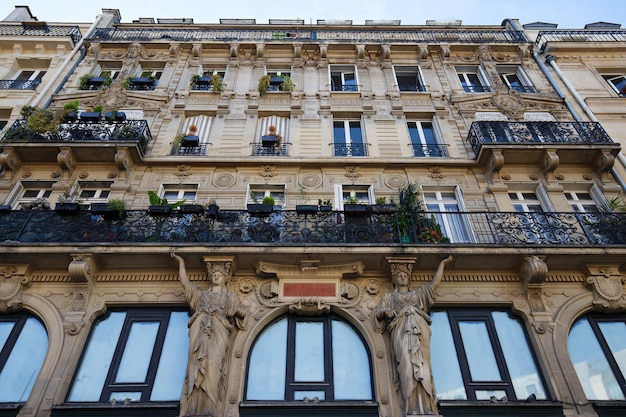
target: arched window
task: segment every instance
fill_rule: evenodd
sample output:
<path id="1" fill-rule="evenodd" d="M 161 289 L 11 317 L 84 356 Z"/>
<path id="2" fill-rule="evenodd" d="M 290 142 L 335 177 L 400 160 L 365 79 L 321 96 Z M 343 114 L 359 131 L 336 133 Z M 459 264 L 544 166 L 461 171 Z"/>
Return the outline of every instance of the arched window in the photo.
<path id="1" fill-rule="evenodd" d="M 571 328 L 568 338 L 569 353 L 574 367 L 588 400 L 601 400 L 622 401 L 626 399 L 626 316 L 596 315 L 592 314 L 578 320 Z"/>
<path id="2" fill-rule="evenodd" d="M 357 331 L 348 323 L 336 316 L 314 317 L 287 316 L 278 319 L 265 328 L 257 338 L 249 354 L 247 380 L 245 398 L 247 402 L 257 401 L 311 402 L 356 402 L 373 405 L 373 393 L 369 352 Z M 378 415 L 375 406 L 372 414 L 366 410 L 364 415 Z M 332 415 L 342 415 L 341 411 L 333 410 Z"/>
<path id="3" fill-rule="evenodd" d="M 9 315 L 0 315 L 0 403 L 22 403 L 26 402 L 42 366 L 48 347 L 48 338 L 46 330 L 40 321 L 33 317 L 25 314 L 13 314 Z"/>

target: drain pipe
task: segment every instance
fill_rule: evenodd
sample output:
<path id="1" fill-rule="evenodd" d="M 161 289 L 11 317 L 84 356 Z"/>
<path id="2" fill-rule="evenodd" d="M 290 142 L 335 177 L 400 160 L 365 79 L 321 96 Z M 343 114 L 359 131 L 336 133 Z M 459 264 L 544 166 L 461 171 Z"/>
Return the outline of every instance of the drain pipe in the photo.
<path id="1" fill-rule="evenodd" d="M 546 55 L 546 61 L 554 70 L 578 103 L 587 115 L 593 122 L 599 122 L 592 110 L 588 106 L 557 65 L 555 56 L 551 55 Z M 624 192 L 626 192 L 626 184 L 614 167 L 610 169 L 612 174 Z M 622 165 L 626 168 L 626 158 L 620 150 L 617 156 Z M 579 121 L 580 121 L 575 112 L 572 112 L 573 116 Z"/>
<path id="2" fill-rule="evenodd" d="M 49 92 L 56 80 L 62 76 L 66 71 L 66 69 L 71 61 L 83 47 L 85 38 L 91 35 L 102 20 L 105 14 L 100 14 L 86 32 L 67 56 L 63 62 L 57 69 L 51 81 L 45 85 L 41 92 L 31 103 L 32 106 L 37 106 Z M 49 105 L 50 101 L 49 99 L 46 105 Z"/>
<path id="3" fill-rule="evenodd" d="M 577 122 L 582 122 L 580 117 L 562 92 L 549 72 L 548 68 L 546 67 L 544 63 L 539 56 L 538 52 L 535 49 L 533 52 L 533 57 L 544 75 L 548 80 L 550 84 L 556 92 L 559 98 L 563 99 L 566 106 L 568 110 L 572 115 Z"/>

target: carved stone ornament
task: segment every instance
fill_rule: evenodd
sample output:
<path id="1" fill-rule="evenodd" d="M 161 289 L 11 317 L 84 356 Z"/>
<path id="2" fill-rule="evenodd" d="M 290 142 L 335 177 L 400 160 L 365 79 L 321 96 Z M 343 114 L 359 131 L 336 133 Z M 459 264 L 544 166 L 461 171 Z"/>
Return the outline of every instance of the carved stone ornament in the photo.
<path id="1" fill-rule="evenodd" d="M 520 273 L 522 280 L 525 285 L 532 284 L 542 284 L 545 280 L 548 270 L 548 268 L 542 256 L 531 255 L 525 257 L 524 261 L 520 269 Z"/>
<path id="2" fill-rule="evenodd" d="M 68 272 L 73 282 L 88 282 L 92 281 L 93 277 L 93 259 L 91 254 L 71 254 L 73 259 L 70 263 L 68 267 Z"/>
<path id="3" fill-rule="evenodd" d="M 497 90 L 492 97 L 491 101 L 492 105 L 498 109 L 510 119 L 514 120 L 523 118 L 526 107 L 523 100 L 518 93 L 511 89 L 504 92 Z"/>
<path id="4" fill-rule="evenodd" d="M 626 310 L 626 299 L 624 299 L 623 286 L 625 279 L 619 271 L 618 267 L 614 266 L 589 266 L 590 275 L 587 279 L 587 284 L 593 289 L 593 310 L 600 312 L 611 313 L 621 312 Z"/>
<path id="5" fill-rule="evenodd" d="M 306 316 L 317 316 L 330 313 L 330 305 L 324 303 L 321 299 L 312 297 L 306 297 L 300 299 L 295 303 L 289 306 L 289 311 L 296 314 Z"/>
<path id="6" fill-rule="evenodd" d="M 352 166 L 346 166 L 345 169 L 346 173 L 344 174 L 345 176 L 353 181 L 359 178 L 361 175 L 359 172 L 360 167 Z"/>
<path id="7" fill-rule="evenodd" d="M 22 291 L 30 286 L 31 280 L 26 274 L 26 267 L 8 266 L 0 267 L 0 313 L 6 313 L 20 310 L 23 306 L 22 297 Z"/>

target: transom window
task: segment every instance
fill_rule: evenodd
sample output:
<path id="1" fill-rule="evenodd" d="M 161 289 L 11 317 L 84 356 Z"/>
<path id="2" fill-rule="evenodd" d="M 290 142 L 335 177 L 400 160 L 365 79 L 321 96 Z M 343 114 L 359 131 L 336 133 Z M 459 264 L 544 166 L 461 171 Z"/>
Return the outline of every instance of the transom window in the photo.
<path id="1" fill-rule="evenodd" d="M 125 311 L 114 311 L 101 318 L 93 327 L 79 367 L 74 377 L 67 402 L 116 402 L 180 401 L 187 361 L 188 337 L 187 323 L 189 318 L 188 311 L 133 309 Z"/>
<path id="2" fill-rule="evenodd" d="M 0 388 L 0 403 L 25 403 L 28 398 L 42 366 L 48 348 L 48 338 L 46 330 L 39 320 L 24 314 L 12 314 L 8 315 L 0 315 Z"/>
<path id="3" fill-rule="evenodd" d="M 536 400 L 547 400 L 547 395 L 525 332 L 521 322 L 505 311 L 473 310 L 459 310 L 452 309 L 445 311 L 431 311 L 432 326 L 431 351 L 433 376 L 438 400 L 501 400 L 505 398 L 509 401 L 523 401 L 534 395 Z"/>
<path id="4" fill-rule="evenodd" d="M 373 394 L 371 375 L 370 355 L 361 338 L 354 328 L 340 318 L 332 316 L 309 318 L 298 316 L 287 316 L 277 320 L 264 329 L 254 343 L 249 356 L 246 390 L 245 397 L 247 401 L 337 401 L 372 400 Z"/>
<path id="5" fill-rule="evenodd" d="M 52 182 L 44 184 L 35 182 L 23 182 L 17 189 L 17 207 L 23 209 L 29 209 L 35 205 L 49 204 L 48 200 L 52 193 Z"/>
<path id="6" fill-rule="evenodd" d="M 357 77 L 356 69 L 354 65 L 330 65 L 330 86 L 331 91 L 359 91 Z"/>
<path id="7" fill-rule="evenodd" d="M 623 315 L 619 316 L 609 315 L 597 315 L 593 314 L 582 318 L 572 325 L 568 338 L 568 349 L 574 368 L 588 400 L 626 400 L 626 319 Z"/>
<path id="8" fill-rule="evenodd" d="M 361 126 L 361 122 L 357 120 L 335 120 L 333 123 L 333 134 L 334 156 L 367 156 L 367 146 L 364 142 Z"/>
<path id="9" fill-rule="evenodd" d="M 395 66 L 394 71 L 396 76 L 397 86 L 399 91 L 416 91 L 414 92 L 423 91 L 427 91 L 425 86 L 422 81 L 420 74 L 419 66 Z"/>

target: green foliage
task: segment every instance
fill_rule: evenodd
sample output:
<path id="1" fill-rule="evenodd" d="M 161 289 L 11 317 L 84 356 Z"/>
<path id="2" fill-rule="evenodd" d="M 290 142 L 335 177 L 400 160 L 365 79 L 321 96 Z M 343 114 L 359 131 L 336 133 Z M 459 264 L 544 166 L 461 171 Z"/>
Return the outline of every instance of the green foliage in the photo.
<path id="1" fill-rule="evenodd" d="M 65 114 L 73 112 L 78 111 L 79 107 L 79 102 L 80 101 L 76 100 L 65 104 L 64 107 Z"/>
<path id="2" fill-rule="evenodd" d="M 156 193 L 152 191 L 148 191 L 149 201 L 150 205 L 153 206 L 169 206 L 173 209 L 175 209 L 185 203 L 185 200 L 178 201 L 174 203 L 169 203 L 167 199 L 165 198 L 159 197 Z"/>
<path id="3" fill-rule="evenodd" d="M 269 196 L 265 196 L 262 201 L 262 204 L 266 204 L 274 206 L 273 205 L 275 204 L 275 200 L 273 197 Z"/>
<path id="4" fill-rule="evenodd" d="M 26 129 L 32 132 L 40 134 L 48 132 L 55 133 L 57 132 L 57 127 L 61 120 L 61 116 L 50 110 L 37 108 L 26 118 Z"/>
<path id="5" fill-rule="evenodd" d="M 201 76 L 198 74 L 194 74 L 191 78 L 189 84 L 192 89 L 195 88 L 200 80 Z"/>
<path id="6" fill-rule="evenodd" d="M 386 198 L 384 197 L 378 197 L 375 199 L 375 203 L 378 204 L 383 205 L 381 204 L 386 204 Z"/>
<path id="7" fill-rule="evenodd" d="M 30 116 L 36 111 L 37 111 L 37 108 L 38 107 L 26 105 L 28 106 L 23 106 L 20 112 L 22 118 L 26 119 Z"/>
<path id="8" fill-rule="evenodd" d="M 178 134 L 174 139 L 172 143 L 173 152 L 177 152 L 180 148 L 182 143 L 185 136 L 185 134 L 181 133 L 182 134 Z"/>
<path id="9" fill-rule="evenodd" d="M 213 87 L 212 90 L 216 92 L 220 92 L 223 91 L 223 82 L 222 77 L 218 74 L 213 74 L 211 77 L 211 83 Z"/>
<path id="10" fill-rule="evenodd" d="M 358 204 L 358 198 L 357 200 L 356 196 L 351 195 L 346 199 L 345 203 L 348 204 Z"/>
<path id="11" fill-rule="evenodd" d="M 626 211 L 626 203 L 619 197 L 615 197 L 611 199 L 605 198 L 603 202 L 599 205 L 598 209 L 601 213 L 605 213 L 622 212 Z"/>
<path id="12" fill-rule="evenodd" d="M 80 89 L 87 89 L 87 84 L 92 77 L 92 75 L 90 74 L 83 74 L 79 79 L 79 83 Z"/>
<path id="13" fill-rule="evenodd" d="M 120 199 L 113 199 L 109 201 L 107 205 L 110 210 L 112 210 L 116 211 L 121 215 L 126 209 L 126 203 L 124 200 Z"/>
<path id="14" fill-rule="evenodd" d="M 287 92 L 292 92 L 294 88 L 294 84 L 292 80 L 289 76 L 285 75 L 282 77 L 283 81 L 281 85 L 281 90 Z"/>
<path id="15" fill-rule="evenodd" d="M 98 105 L 93 108 L 94 113 L 95 112 L 101 112 L 105 109 L 104 108 L 102 105 Z"/>
<path id="16" fill-rule="evenodd" d="M 264 94 L 270 86 L 271 76 L 266 74 L 259 79 L 258 86 L 258 91 L 262 94 Z"/>

